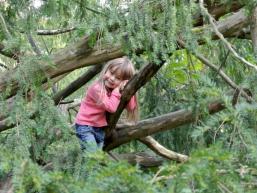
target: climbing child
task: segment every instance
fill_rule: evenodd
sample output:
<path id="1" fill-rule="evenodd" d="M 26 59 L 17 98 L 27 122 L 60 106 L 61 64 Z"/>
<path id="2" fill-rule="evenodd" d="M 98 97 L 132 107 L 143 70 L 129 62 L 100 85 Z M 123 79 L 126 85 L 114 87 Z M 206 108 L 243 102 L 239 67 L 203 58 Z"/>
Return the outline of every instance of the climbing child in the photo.
<path id="1" fill-rule="evenodd" d="M 99 79 L 92 84 L 88 89 L 85 98 L 82 100 L 80 108 L 75 120 L 76 134 L 80 140 L 82 148 L 90 152 L 94 152 L 99 148 L 101 149 L 103 146 L 105 134 L 104 129 L 107 125 L 106 112 L 113 113 L 116 111 L 120 101 L 121 93 L 124 87 L 130 78 L 134 75 L 135 71 L 133 65 L 130 60 L 126 56 L 121 58 L 113 59 L 106 64 L 100 75 Z M 128 115 L 131 119 L 135 121 L 137 117 L 138 108 L 136 96 L 133 96 L 130 100 L 126 108 Z"/>

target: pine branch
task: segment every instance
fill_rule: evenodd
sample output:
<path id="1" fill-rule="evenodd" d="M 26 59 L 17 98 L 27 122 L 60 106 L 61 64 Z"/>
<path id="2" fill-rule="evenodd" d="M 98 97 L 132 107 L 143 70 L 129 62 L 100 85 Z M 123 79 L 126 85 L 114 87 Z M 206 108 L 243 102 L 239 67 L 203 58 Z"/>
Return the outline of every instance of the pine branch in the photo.
<path id="1" fill-rule="evenodd" d="M 232 80 L 230 79 L 228 75 L 227 75 L 215 65 L 213 64 L 203 56 L 198 53 L 194 52 L 191 53 L 196 56 L 202 63 L 209 67 L 213 70 L 217 72 L 228 85 L 232 88 L 241 92 L 242 96 L 244 96 L 247 100 L 249 102 L 254 102 L 251 96 L 250 96 L 240 87 Z M 183 46 L 181 47 L 185 48 L 185 43 L 181 40 L 177 40 L 180 46 Z M 190 51 L 189 49 L 188 51 Z"/>
<path id="2" fill-rule="evenodd" d="M 233 53 L 234 57 L 238 59 L 240 61 L 248 66 L 254 68 L 257 72 L 257 66 L 249 62 L 238 54 L 233 48 L 231 44 L 225 39 L 222 33 L 221 34 L 217 27 L 215 23 L 214 24 L 215 20 L 209 13 L 208 10 L 204 7 L 203 2 L 203 0 L 201 0 L 199 1 L 200 7 L 203 13 L 208 17 L 209 21 L 211 24 L 214 30 L 214 31 L 218 37 L 222 40 L 228 49 Z"/>

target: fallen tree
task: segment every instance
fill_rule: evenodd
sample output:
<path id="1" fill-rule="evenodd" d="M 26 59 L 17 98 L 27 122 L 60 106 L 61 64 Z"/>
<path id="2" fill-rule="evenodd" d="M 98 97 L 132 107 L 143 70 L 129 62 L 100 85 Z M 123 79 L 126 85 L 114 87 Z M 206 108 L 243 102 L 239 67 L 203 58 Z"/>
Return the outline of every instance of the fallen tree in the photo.
<path id="1" fill-rule="evenodd" d="M 147 136 L 164 130 L 174 128 L 194 121 L 198 114 L 190 110 L 183 110 L 152 119 L 148 120 L 144 120 L 133 126 L 126 126 L 126 128 L 116 127 L 116 124 L 129 98 L 134 94 L 155 75 L 165 62 L 161 59 L 161 64 L 150 63 L 142 68 L 133 78 L 126 87 L 122 96 L 120 105 L 116 113 L 110 117 L 110 124 L 107 141 L 105 148 L 107 151 L 135 139 L 139 139 L 150 146 L 154 143 Z M 42 65 L 40 68 L 33 70 L 31 75 L 39 73 L 44 75 L 42 82 L 43 85 L 49 77 L 54 82 L 60 81 L 57 77 L 74 70 L 80 68 L 93 65 L 98 65 L 90 72 L 90 71 L 83 77 L 79 79 L 70 86 L 58 93 L 52 98 L 57 105 L 60 101 L 79 88 L 86 82 L 90 80 L 100 69 L 100 64 L 101 64 L 111 59 L 123 56 L 125 53 L 120 45 L 105 45 L 100 48 L 97 46 L 93 46 L 90 44 L 91 36 L 95 36 L 98 32 L 95 33 L 90 36 L 90 35 L 80 40 L 79 42 L 64 49 L 51 56 L 52 65 L 38 61 Z M 231 11 L 238 11 L 222 20 L 217 23 L 217 29 L 225 37 L 233 37 L 248 38 L 249 31 L 245 30 L 249 24 L 249 18 L 244 14 L 243 10 L 238 10 L 244 6 L 236 1 L 234 1 L 229 10 L 226 6 L 216 2 L 207 3 L 209 12 L 217 19 Z M 16 94 L 19 89 L 19 82 L 14 75 L 18 70 L 15 68 L 0 75 L 0 91 L 4 92 L 8 90 L 7 98 Z M 194 26 L 196 27 L 191 30 L 195 33 L 199 35 L 199 43 L 205 43 L 201 36 L 204 30 L 212 29 L 211 25 L 206 26 L 202 26 L 202 15 L 196 15 L 194 19 Z M 0 132 L 15 126 L 15 123 L 9 124 L 7 120 L 5 120 L 6 116 L 3 116 L 0 125 Z M 212 30 L 212 39 L 218 39 L 218 35 Z M 215 104 L 219 106 L 217 111 L 221 110 L 225 107 L 220 103 Z M 175 158 L 179 161 L 184 161 L 188 158 L 181 156 L 183 157 Z M 137 54 L 141 54 L 145 50 L 136 50 Z M 210 107 L 209 112 L 217 112 Z M 3 45 L 0 49 L 3 50 Z M 179 46 L 177 49 L 181 49 Z"/>

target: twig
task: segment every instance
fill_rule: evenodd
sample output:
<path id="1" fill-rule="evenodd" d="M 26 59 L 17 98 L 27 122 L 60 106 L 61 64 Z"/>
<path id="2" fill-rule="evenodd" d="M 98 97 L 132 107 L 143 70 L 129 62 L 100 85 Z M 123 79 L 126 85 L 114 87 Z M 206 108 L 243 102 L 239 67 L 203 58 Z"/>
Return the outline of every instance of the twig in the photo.
<path id="1" fill-rule="evenodd" d="M 77 27 L 72 27 L 65 29 L 61 29 L 45 30 L 37 30 L 36 33 L 38 35 L 56 35 L 65 33 L 73 31 L 77 29 Z"/>
<path id="2" fill-rule="evenodd" d="M 43 37 L 41 35 L 41 40 L 42 40 L 46 50 L 47 54 L 50 55 L 51 53 L 51 51 L 49 50 Z"/>
<path id="3" fill-rule="evenodd" d="M 69 110 L 70 109 L 74 109 L 74 108 L 79 106 L 82 100 L 78 99 L 74 99 L 73 103 L 69 105 L 67 109 Z"/>
<path id="4" fill-rule="evenodd" d="M 219 127 L 218 128 L 214 135 L 214 138 L 213 139 L 215 144 L 215 142 L 217 134 L 226 121 L 227 120 L 223 120 Z"/>
<path id="5" fill-rule="evenodd" d="M 243 138 L 243 137 L 239 131 L 238 129 L 238 134 L 241 141 L 243 145 L 247 148 L 248 148 L 248 146 Z"/>
<path id="6" fill-rule="evenodd" d="M 154 176 L 150 183 L 153 184 L 156 180 L 159 175 L 164 169 L 165 168 L 160 168 Z"/>
<path id="7" fill-rule="evenodd" d="M 119 160 L 120 159 L 109 151 L 107 151 L 107 154 L 116 161 L 118 162 Z"/>
<path id="8" fill-rule="evenodd" d="M 218 75 L 218 72 L 223 68 L 221 67 L 225 66 L 227 59 L 230 53 L 230 50 L 228 50 L 226 54 L 225 52 L 225 56 L 223 61 L 219 67 L 217 73 Z"/>
<path id="9" fill-rule="evenodd" d="M 203 0 L 201 0 L 199 1 L 200 7 L 201 9 L 203 13 L 204 13 L 208 16 L 209 20 L 209 21 L 211 24 L 214 30 L 214 31 L 218 37 L 222 40 L 227 47 L 233 54 L 235 57 L 248 66 L 254 68 L 257 72 L 257 66 L 249 62 L 242 57 L 240 56 L 239 55 L 233 48 L 229 42 L 225 39 L 222 33 L 220 33 L 215 23 L 214 24 L 215 19 L 209 14 L 208 10 L 204 7 L 203 2 Z"/>
<path id="10" fill-rule="evenodd" d="M 174 178 L 174 175 L 169 175 L 171 176 L 160 176 L 155 179 L 156 180 L 151 183 L 153 183 L 163 180 L 168 180 Z"/>

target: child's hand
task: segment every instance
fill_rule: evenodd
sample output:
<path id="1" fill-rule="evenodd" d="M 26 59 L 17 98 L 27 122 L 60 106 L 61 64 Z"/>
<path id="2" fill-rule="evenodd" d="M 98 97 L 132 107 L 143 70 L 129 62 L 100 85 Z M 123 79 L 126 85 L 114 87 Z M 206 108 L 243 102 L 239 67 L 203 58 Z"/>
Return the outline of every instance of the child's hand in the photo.
<path id="1" fill-rule="evenodd" d="M 121 82 L 119 86 L 119 92 L 122 93 L 122 92 L 124 89 L 124 88 L 126 85 L 128 81 L 129 80 L 125 80 Z"/>
<path id="2" fill-rule="evenodd" d="M 117 92 L 123 93 L 121 92 L 123 91 L 126 84 L 127 84 L 128 80 L 126 80 L 122 81 L 119 85 L 120 86 L 118 86 L 112 91 Z"/>

